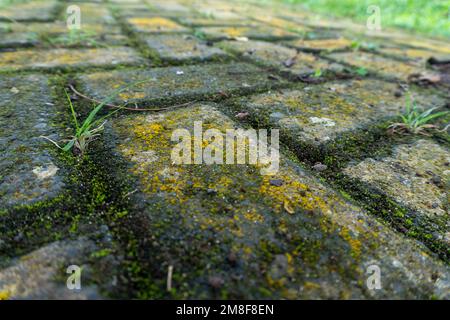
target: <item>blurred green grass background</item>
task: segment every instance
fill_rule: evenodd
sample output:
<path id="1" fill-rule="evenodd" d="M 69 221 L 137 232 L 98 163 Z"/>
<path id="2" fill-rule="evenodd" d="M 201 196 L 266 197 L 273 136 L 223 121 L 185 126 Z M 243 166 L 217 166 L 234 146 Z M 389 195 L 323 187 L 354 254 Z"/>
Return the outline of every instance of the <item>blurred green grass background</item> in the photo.
<path id="1" fill-rule="evenodd" d="M 394 27 L 406 29 L 421 34 L 449 38 L 450 40 L 450 0 L 277 0 L 298 5 L 310 11 L 337 17 L 345 17 L 350 18 L 355 21 L 364 23 L 369 16 L 367 9 L 369 5 L 376 5 L 380 7 L 382 27 Z"/>

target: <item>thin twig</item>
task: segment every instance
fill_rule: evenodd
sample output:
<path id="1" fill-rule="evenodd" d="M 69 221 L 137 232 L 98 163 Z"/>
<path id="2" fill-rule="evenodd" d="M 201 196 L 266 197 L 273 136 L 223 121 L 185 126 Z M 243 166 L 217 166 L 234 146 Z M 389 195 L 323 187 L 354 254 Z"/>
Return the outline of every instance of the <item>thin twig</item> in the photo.
<path id="1" fill-rule="evenodd" d="M 196 102 L 195 100 L 186 103 L 175 105 L 169 107 L 159 108 L 137 108 L 122 107 L 111 104 L 103 104 L 106 106 L 111 108 L 122 109 L 133 111 L 162 111 L 167 110 L 184 107 Z M 101 101 L 91 98 L 81 93 L 74 88 L 72 84 L 69 84 L 69 87 L 72 91 L 74 93 L 78 96 L 85 99 L 95 103 L 99 104 L 102 102 Z"/>
<path id="2" fill-rule="evenodd" d="M 172 287 L 172 282 L 173 266 L 171 265 L 168 266 L 167 284 L 167 291 L 171 291 Z"/>

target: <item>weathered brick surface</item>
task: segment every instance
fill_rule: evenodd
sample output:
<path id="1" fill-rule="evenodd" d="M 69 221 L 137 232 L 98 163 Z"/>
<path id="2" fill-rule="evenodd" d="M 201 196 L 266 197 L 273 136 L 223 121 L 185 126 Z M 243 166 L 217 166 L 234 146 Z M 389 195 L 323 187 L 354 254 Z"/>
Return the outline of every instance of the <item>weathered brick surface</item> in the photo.
<path id="1" fill-rule="evenodd" d="M 203 42 L 191 35 L 153 35 L 142 37 L 150 49 L 154 50 L 162 59 L 175 62 L 188 61 L 202 61 L 220 58 L 224 58 L 228 55 L 220 49 Z"/>
<path id="2" fill-rule="evenodd" d="M 84 46 L 97 47 L 104 47 L 107 45 L 118 45 L 126 43 L 127 37 L 121 33 L 120 28 L 116 25 L 93 23 L 95 24 L 83 23 L 80 30 L 68 30 L 65 22 L 58 21 L 49 23 L 4 23 L 3 28 L 0 28 L 0 35 L 2 35 L 0 42 L 0 46 L 7 48 L 11 48 L 29 46 L 50 47 L 80 47 Z"/>
<path id="3" fill-rule="evenodd" d="M 85 272 L 88 268 L 87 259 L 95 250 L 95 246 L 93 242 L 86 239 L 77 239 L 79 240 L 55 242 L 41 248 L 21 257 L 15 264 L 3 270 L 0 270 L 0 292 L 6 295 L 8 299 L 62 299 L 66 300 L 79 299 L 83 300 L 90 299 L 98 299 L 102 297 L 95 286 L 90 285 L 82 290 L 67 290 L 64 271 L 71 265 L 83 265 Z"/>
<path id="4" fill-rule="evenodd" d="M 405 81 L 407 81 L 410 76 L 414 74 L 421 74 L 426 69 L 422 66 L 419 66 L 412 63 L 396 61 L 373 53 L 361 52 L 345 52 L 343 53 L 333 53 L 326 56 L 339 62 L 345 63 L 358 68 L 365 68 L 371 72 L 376 73 L 388 78 L 396 78 Z"/>
<path id="5" fill-rule="evenodd" d="M 249 98 L 238 99 L 235 103 L 236 110 L 247 111 L 262 125 L 273 125 L 282 129 L 300 143 L 307 143 L 311 145 L 323 145 L 335 139 L 341 134 L 364 128 L 396 115 L 403 110 L 406 103 L 406 98 L 397 96 L 400 89 L 397 84 L 378 80 L 353 80 L 351 81 L 340 81 L 327 83 L 316 86 L 306 86 L 298 89 L 282 90 L 253 96 Z M 444 106 L 446 101 L 438 96 L 414 94 L 413 99 L 420 105 L 425 107 Z"/>
<path id="6" fill-rule="evenodd" d="M 442 226 L 440 234 L 433 235 L 450 246 L 450 237 L 449 202 L 448 185 L 450 177 L 449 163 L 450 159 L 450 153 L 447 149 L 427 140 L 420 140 L 412 144 L 396 146 L 392 156 L 379 159 L 367 159 L 359 163 L 348 166 L 343 172 L 352 177 L 374 186 L 399 202 L 427 217 L 434 223 Z"/>
<path id="7" fill-rule="evenodd" d="M 296 50 L 272 43 L 260 41 L 226 41 L 218 44 L 218 46 L 242 56 L 255 63 L 260 64 L 278 69 L 282 72 L 290 75 L 296 77 L 308 76 L 318 71 L 325 73 L 328 72 L 338 71 L 344 68 L 338 64 L 330 62 L 307 53 L 299 52 Z"/>
<path id="8" fill-rule="evenodd" d="M 40 136 L 49 136 L 58 141 L 57 131 L 52 127 L 55 120 L 53 114 L 55 107 L 54 102 L 50 95 L 50 90 L 47 77 L 40 75 L 31 75 L 29 76 L 2 76 L 0 80 L 0 123 L 1 127 L 0 136 L 0 149 L 1 153 L 0 162 L 0 204 L 2 208 L 17 205 L 27 204 L 55 197 L 64 188 L 63 171 L 59 166 L 51 152 L 52 147 L 47 144 Z"/>
<path id="9" fill-rule="evenodd" d="M 281 298 L 346 298 L 412 296 L 431 293 L 440 294 L 445 290 L 445 285 L 430 286 L 428 279 L 435 272 L 444 276 L 445 272 L 440 265 L 425 265 L 420 250 L 371 218 L 360 209 L 341 200 L 336 194 L 299 168 L 289 164 L 282 157 L 282 165 L 276 176 L 261 176 L 258 168 L 246 165 L 172 165 L 171 154 L 174 144 L 171 140 L 173 129 L 184 128 L 193 133 L 193 121 L 201 121 L 209 129 L 217 129 L 224 134 L 224 130 L 234 128 L 236 124 L 209 105 L 196 104 L 190 108 L 155 115 L 124 117 L 112 124 L 117 137 L 116 147 L 129 163 L 127 171 L 121 175 L 133 174 L 138 177 L 136 199 L 149 233 L 158 240 L 151 245 L 152 256 L 148 271 L 152 275 L 165 271 L 168 261 L 177 266 L 175 270 L 187 287 L 177 293 L 182 297 L 209 297 L 208 288 L 203 285 L 213 277 L 221 279 L 222 290 L 226 290 L 230 298 L 240 296 L 259 298 L 266 296 Z M 386 285 L 382 293 L 366 291 L 359 284 L 364 278 L 365 266 L 375 261 L 383 268 Z M 240 266 L 235 269 L 222 261 L 228 256 L 234 256 L 232 263 Z M 394 265 L 398 260 L 404 263 L 403 267 L 410 272 L 410 277 Z M 251 279 L 251 287 L 236 279 Z M 156 285 L 164 288 L 165 280 L 157 281 Z M 270 181 L 281 181 L 281 185 L 276 185 Z M 255 278 L 251 274 L 260 274 L 264 276 Z M 388 279 L 396 280 L 394 286 Z M 331 258 L 335 263 L 329 264 Z"/>
<path id="10" fill-rule="evenodd" d="M 284 43 L 290 46 L 298 49 L 306 51 L 316 52 L 327 51 L 325 52 L 345 50 L 350 48 L 352 44 L 351 40 L 343 38 L 339 38 L 337 39 L 329 39 L 307 40 L 297 40 L 286 42 Z"/>
<path id="11" fill-rule="evenodd" d="M 406 108 L 410 95 L 419 109 L 448 110 L 448 56 L 450 52 L 448 41 L 417 36 L 398 30 L 373 31 L 345 19 L 330 19 L 278 1 L 228 0 L 83 0 L 75 1 L 18 1 L 0 10 L 0 299 L 188 298 L 193 299 L 239 298 L 336 299 L 385 298 L 450 299 L 449 238 L 449 132 L 428 129 L 429 138 L 394 133 L 386 129 Z M 280 129 L 281 165 L 273 175 L 263 175 L 263 164 L 176 164 L 171 155 L 177 143 L 170 138 L 175 129 L 192 131 L 195 121 L 202 121 L 203 130 L 218 129 L 217 139 L 201 141 L 197 148 L 217 154 L 225 129 L 237 128 Z M 73 136 L 93 106 L 110 96 L 110 104 L 127 107 L 103 119 L 114 106 L 106 105 L 95 117 L 107 121 L 105 127 L 85 151 L 62 152 L 42 135 L 61 143 Z M 66 290 L 66 269 L 71 263 L 83 267 L 83 289 L 76 293 Z M 68 31 L 65 8 L 73 3 L 81 8 L 81 31 Z M 366 284 L 369 265 L 381 268 L 381 290 L 370 290 Z M 442 129 L 448 124 L 449 113 L 435 123 Z M 172 271 L 172 289 L 167 289 L 170 266 Z"/>
<path id="12" fill-rule="evenodd" d="M 244 38 L 264 40 L 285 39 L 292 39 L 300 36 L 296 33 L 292 32 L 282 29 L 274 27 L 268 26 L 259 26 L 257 27 L 208 27 L 198 28 L 198 32 L 204 37 L 210 40 L 221 40 L 241 38 L 244 37 Z"/>
<path id="13" fill-rule="evenodd" d="M 74 49 L 31 50 L 25 50 L 5 52 L 0 52 L 0 71 L 35 70 L 43 70 L 55 68 L 80 68 L 104 66 L 127 65 L 134 65 L 143 64 L 144 60 L 139 56 L 135 50 L 127 47 L 117 47 L 115 48 Z"/>
<path id="14" fill-rule="evenodd" d="M 31 2 L 19 3 L 2 9 L 0 12 L 0 21 L 48 21 L 53 20 L 57 12 L 57 1 L 33 1 Z"/>
<path id="15" fill-rule="evenodd" d="M 118 103 L 124 102 L 133 103 L 166 103 L 170 101 L 175 102 L 179 100 L 184 101 L 217 96 L 226 97 L 233 93 L 244 92 L 280 84 L 280 81 L 270 79 L 258 68 L 248 64 L 240 63 L 231 63 L 229 64 L 217 64 L 171 67 L 146 70 L 138 70 L 103 72 L 82 75 L 78 78 L 82 89 L 89 95 L 101 100 L 108 96 L 115 90 L 128 84 L 145 81 L 120 93 L 115 99 Z"/>
<path id="16" fill-rule="evenodd" d="M 137 32 L 154 33 L 181 33 L 186 32 L 189 30 L 174 21 L 167 18 L 154 16 L 156 17 L 131 17 L 126 20 L 132 29 Z"/>

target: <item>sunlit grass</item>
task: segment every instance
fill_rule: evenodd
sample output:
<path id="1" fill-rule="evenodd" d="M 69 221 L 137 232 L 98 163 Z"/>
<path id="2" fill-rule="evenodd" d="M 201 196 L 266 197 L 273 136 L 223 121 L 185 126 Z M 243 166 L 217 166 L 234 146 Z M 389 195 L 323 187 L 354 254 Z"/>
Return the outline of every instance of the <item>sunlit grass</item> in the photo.
<path id="1" fill-rule="evenodd" d="M 365 22 L 368 16 L 367 9 L 369 5 L 379 5 L 381 12 L 381 19 L 382 27 L 398 27 L 419 33 L 443 37 L 450 37 L 450 0 L 348 0 L 277 0 L 299 5 L 312 11 L 339 17 L 347 17 L 360 22 Z"/>

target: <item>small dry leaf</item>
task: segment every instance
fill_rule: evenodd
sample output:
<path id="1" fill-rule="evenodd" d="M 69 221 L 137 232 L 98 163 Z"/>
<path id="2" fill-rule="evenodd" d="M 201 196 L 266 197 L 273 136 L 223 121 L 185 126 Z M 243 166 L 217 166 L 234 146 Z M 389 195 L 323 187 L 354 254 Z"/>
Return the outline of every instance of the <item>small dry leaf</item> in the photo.
<path id="1" fill-rule="evenodd" d="M 294 212 L 294 210 L 287 200 L 285 200 L 284 203 L 284 208 L 289 214 L 293 214 Z"/>

